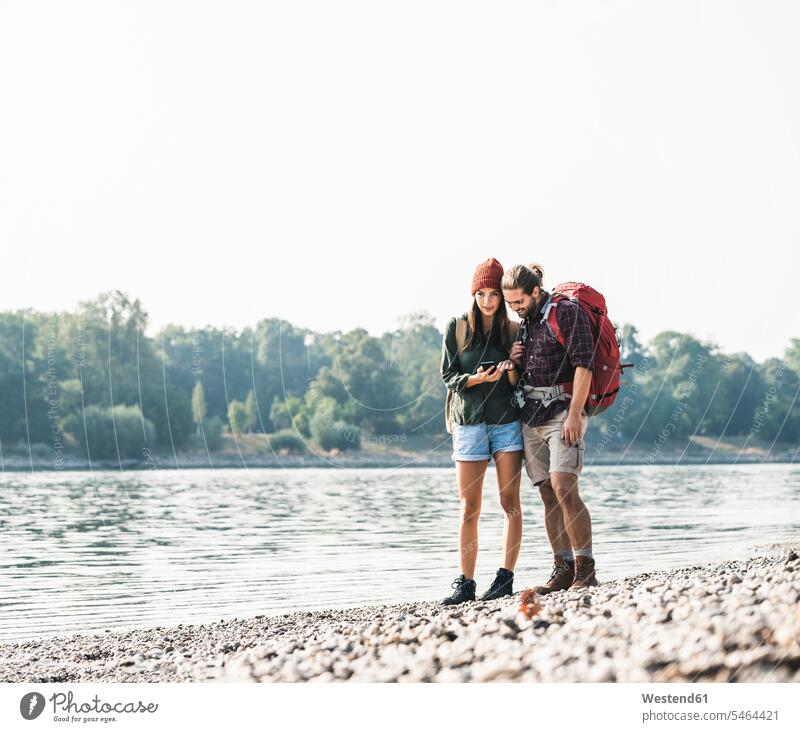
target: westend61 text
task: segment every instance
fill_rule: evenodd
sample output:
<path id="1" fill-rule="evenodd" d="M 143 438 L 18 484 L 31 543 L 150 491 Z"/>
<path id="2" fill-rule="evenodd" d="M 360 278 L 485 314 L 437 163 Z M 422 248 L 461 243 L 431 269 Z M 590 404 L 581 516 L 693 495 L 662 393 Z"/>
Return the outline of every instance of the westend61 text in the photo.
<path id="1" fill-rule="evenodd" d="M 708 697 L 707 693 L 701 694 L 697 693 L 693 693 L 688 695 L 674 695 L 670 694 L 665 696 L 661 696 L 650 694 L 642 694 L 642 702 L 647 703 L 708 703 Z"/>

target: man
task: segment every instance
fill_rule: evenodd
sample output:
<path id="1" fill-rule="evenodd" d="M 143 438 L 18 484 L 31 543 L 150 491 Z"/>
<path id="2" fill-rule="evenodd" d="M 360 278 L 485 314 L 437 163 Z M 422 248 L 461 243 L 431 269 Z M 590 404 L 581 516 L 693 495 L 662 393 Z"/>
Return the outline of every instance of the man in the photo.
<path id="1" fill-rule="evenodd" d="M 592 548 L 591 521 L 589 513 L 579 494 L 578 479 L 583 467 L 584 437 L 588 421 L 584 407 L 591 385 L 594 345 L 589 318 L 577 304 L 569 300 L 551 301 L 551 295 L 542 288 L 543 271 L 540 265 L 518 265 L 505 272 L 502 285 L 506 302 L 521 319 L 520 336 L 509 356 L 521 369 L 525 398 L 522 407 L 522 426 L 526 472 L 534 485 L 538 487 L 545 507 L 545 525 L 554 555 L 554 568 L 548 582 L 533 589 L 541 595 L 564 589 L 577 589 L 597 585 Z M 547 317 L 551 307 L 556 309 L 557 323 L 565 342 L 564 347 L 551 332 Z M 571 398 L 557 385 L 573 382 Z"/>

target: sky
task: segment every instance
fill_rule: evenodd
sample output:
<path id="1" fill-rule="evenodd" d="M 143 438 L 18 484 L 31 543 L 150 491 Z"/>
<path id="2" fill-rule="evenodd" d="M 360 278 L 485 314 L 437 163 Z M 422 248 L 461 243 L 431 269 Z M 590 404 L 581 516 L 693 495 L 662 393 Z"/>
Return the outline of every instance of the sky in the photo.
<path id="1" fill-rule="evenodd" d="M 473 269 L 490 256 L 507 266 L 541 261 L 547 287 L 566 280 L 585 281 L 605 293 L 613 320 L 636 324 L 643 339 L 672 328 L 761 359 L 781 355 L 791 337 L 800 337 L 800 310 L 795 293 L 800 225 L 800 4 L 789 2 L 464 2 L 197 2 L 0 2 L 0 244 L 5 266 L 0 309 L 66 310 L 107 290 L 120 289 L 142 300 L 150 315 L 150 332 L 168 323 L 244 327 L 271 316 L 322 332 L 364 327 L 375 335 L 396 327 L 401 316 L 424 309 L 441 326 L 468 307 Z"/>

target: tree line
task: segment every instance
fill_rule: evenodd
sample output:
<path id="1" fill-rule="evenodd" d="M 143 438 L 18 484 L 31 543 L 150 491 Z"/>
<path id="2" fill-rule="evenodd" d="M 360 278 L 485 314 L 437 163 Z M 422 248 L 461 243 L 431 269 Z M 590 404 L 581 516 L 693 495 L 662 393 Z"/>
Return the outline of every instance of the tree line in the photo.
<path id="1" fill-rule="evenodd" d="M 269 449 L 286 451 L 358 449 L 364 442 L 406 441 L 416 436 L 445 437 L 443 410 L 445 391 L 439 375 L 442 335 L 427 314 L 407 315 L 395 329 L 375 338 L 363 329 L 319 334 L 270 317 L 242 330 L 207 327 L 196 330 L 170 324 L 151 337 L 146 335 L 148 316 L 140 301 L 116 290 L 80 304 L 74 312 L 41 313 L 28 310 L 0 313 L 0 451 L 20 450 L 110 458 L 137 458 L 152 452 L 219 447 L 224 433 L 265 433 Z M 697 436 L 718 440 L 736 436 L 754 444 L 800 443 L 800 338 L 791 338 L 783 357 L 757 362 L 746 353 L 725 354 L 715 345 L 675 331 L 662 332 L 645 345 L 633 325 L 619 326 L 624 360 L 636 364 L 614 406 L 593 419 L 593 433 L 600 448 L 613 451 L 632 444 L 655 455 Z"/>

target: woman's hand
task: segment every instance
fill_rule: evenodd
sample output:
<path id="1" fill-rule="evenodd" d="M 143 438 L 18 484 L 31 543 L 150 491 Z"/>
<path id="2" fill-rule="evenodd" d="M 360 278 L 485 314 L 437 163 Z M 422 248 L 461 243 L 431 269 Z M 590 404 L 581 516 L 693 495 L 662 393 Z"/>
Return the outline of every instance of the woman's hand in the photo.
<path id="1" fill-rule="evenodd" d="M 475 376 L 479 378 L 479 383 L 486 383 L 498 381 L 501 377 L 503 373 L 498 364 L 497 366 L 492 366 L 485 371 L 482 366 L 478 368 Z"/>
<path id="2" fill-rule="evenodd" d="M 503 371 L 497 366 L 493 366 L 486 370 L 481 367 L 478 368 L 475 374 L 469 376 L 467 383 L 467 388 L 484 383 L 489 383 L 498 381 L 502 377 Z"/>

